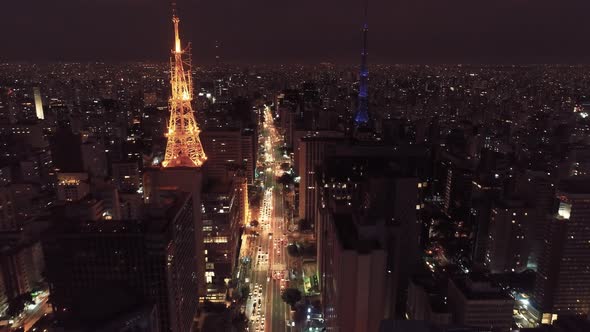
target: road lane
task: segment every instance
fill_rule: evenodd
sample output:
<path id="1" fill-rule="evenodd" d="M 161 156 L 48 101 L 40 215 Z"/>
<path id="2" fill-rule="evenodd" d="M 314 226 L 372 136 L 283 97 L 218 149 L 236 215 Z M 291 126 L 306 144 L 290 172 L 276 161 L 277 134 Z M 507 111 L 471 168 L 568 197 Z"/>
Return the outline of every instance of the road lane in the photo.
<path id="1" fill-rule="evenodd" d="M 284 220 L 283 192 L 277 185 L 276 178 L 280 171 L 280 165 L 282 158 L 279 148 L 282 144 L 282 140 L 275 126 L 270 109 L 267 106 L 264 110 L 264 118 L 262 143 L 266 151 L 263 157 L 266 162 L 266 166 L 262 173 L 262 182 L 265 186 L 258 216 L 260 236 L 253 241 L 248 242 L 249 248 L 246 252 L 252 255 L 252 268 L 250 272 L 251 290 L 255 289 L 256 285 L 260 285 L 263 293 L 259 296 L 253 292 L 253 297 L 247 301 L 246 308 L 247 314 L 250 319 L 250 331 L 267 331 L 278 332 L 287 331 L 286 323 L 289 317 L 289 312 L 287 306 L 281 299 L 281 279 L 273 277 L 275 272 L 280 272 L 282 276 L 286 276 L 286 236 L 282 234 L 285 229 Z M 252 315 L 253 305 L 259 298 L 263 301 L 258 315 L 258 305 Z M 264 318 L 264 324 L 256 320 Z M 260 164 L 264 164 L 261 159 Z"/>

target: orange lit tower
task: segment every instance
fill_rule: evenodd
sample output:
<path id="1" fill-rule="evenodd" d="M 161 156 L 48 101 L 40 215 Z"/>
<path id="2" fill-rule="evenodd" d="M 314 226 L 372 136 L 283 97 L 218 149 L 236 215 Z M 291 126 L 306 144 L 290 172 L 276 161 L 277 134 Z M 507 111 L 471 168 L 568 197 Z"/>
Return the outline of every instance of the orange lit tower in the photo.
<path id="1" fill-rule="evenodd" d="M 203 149 L 199 136 L 200 131 L 195 119 L 191 103 L 193 90 L 191 72 L 191 67 L 190 44 L 186 49 L 182 49 L 179 33 L 179 19 L 176 13 L 175 5 L 173 2 L 173 20 L 175 36 L 175 46 L 172 51 L 171 64 L 171 87 L 172 91 L 170 99 L 170 116 L 167 135 L 167 144 L 165 156 L 162 167 L 201 167 L 207 158 Z"/>

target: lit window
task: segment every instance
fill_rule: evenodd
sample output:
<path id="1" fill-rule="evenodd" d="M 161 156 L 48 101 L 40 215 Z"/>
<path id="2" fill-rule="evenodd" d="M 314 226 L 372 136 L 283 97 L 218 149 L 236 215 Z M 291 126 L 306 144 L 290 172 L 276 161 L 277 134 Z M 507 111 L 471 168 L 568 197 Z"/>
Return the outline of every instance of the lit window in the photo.
<path id="1" fill-rule="evenodd" d="M 564 219 L 568 219 L 570 218 L 571 210 L 571 204 L 566 203 L 564 202 L 560 202 L 560 203 L 558 211 L 558 216 Z"/>
<path id="2" fill-rule="evenodd" d="M 226 243 L 228 242 L 228 238 L 225 236 L 219 236 L 215 237 L 205 237 L 204 239 L 204 243 Z"/>
<path id="3" fill-rule="evenodd" d="M 208 283 L 212 283 L 213 280 L 212 280 L 215 275 L 216 274 L 212 271 L 206 271 L 205 274 L 206 282 Z"/>

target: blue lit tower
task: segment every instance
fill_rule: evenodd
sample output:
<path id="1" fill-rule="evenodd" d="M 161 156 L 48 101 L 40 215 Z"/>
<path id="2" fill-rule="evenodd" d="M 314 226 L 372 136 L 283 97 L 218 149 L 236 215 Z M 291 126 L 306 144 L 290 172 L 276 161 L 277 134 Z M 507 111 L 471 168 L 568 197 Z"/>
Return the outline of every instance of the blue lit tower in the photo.
<path id="1" fill-rule="evenodd" d="M 369 121 L 368 110 L 368 76 L 369 74 L 367 64 L 367 57 L 368 53 L 367 48 L 367 39 L 368 31 L 367 14 L 368 0 L 365 4 L 365 22 L 363 25 L 363 46 L 361 56 L 361 61 L 360 74 L 359 85 L 358 104 L 356 113 L 355 118 L 355 124 L 358 126 L 366 125 Z"/>

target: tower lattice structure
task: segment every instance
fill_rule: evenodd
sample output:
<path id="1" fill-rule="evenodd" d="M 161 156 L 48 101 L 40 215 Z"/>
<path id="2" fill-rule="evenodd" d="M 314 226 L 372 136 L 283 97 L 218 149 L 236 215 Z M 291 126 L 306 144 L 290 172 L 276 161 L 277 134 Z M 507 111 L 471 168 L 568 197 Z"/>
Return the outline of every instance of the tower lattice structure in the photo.
<path id="1" fill-rule="evenodd" d="M 368 82 L 369 74 L 367 62 L 367 58 L 368 54 L 367 45 L 368 28 L 367 19 L 367 14 L 368 0 L 365 4 L 365 22 L 362 29 L 363 37 L 363 46 L 361 56 L 361 62 L 359 82 L 358 104 L 357 109 L 354 120 L 357 125 L 363 125 L 367 124 L 369 120 L 368 109 Z"/>
<path id="2" fill-rule="evenodd" d="M 193 89 L 191 71 L 190 45 L 184 49 L 182 47 L 179 32 L 179 19 L 174 8 L 173 13 L 173 20 L 175 36 L 175 43 L 171 58 L 171 96 L 169 102 L 170 116 L 168 126 L 166 152 L 162 167 L 201 167 L 207 158 L 199 137 L 200 131 L 197 123 L 195 119 L 192 107 Z"/>

